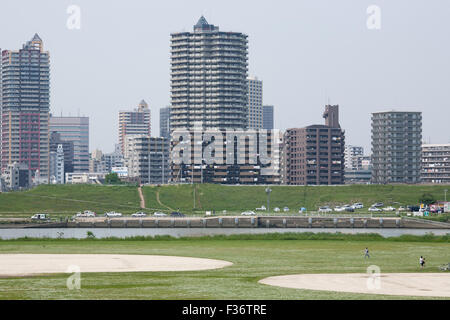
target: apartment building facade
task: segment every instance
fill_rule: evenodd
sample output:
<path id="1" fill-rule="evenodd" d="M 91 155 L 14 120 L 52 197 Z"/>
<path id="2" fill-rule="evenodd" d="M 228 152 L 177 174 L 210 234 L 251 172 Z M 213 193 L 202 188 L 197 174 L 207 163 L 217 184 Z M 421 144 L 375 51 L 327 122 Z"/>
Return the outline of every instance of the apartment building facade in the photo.
<path id="1" fill-rule="evenodd" d="M 40 176 L 48 179 L 49 147 L 48 143 L 49 135 L 50 81 L 50 61 L 49 52 L 44 50 L 43 41 L 36 33 L 31 40 L 25 43 L 21 49 L 16 51 L 10 50 L 1 51 L 0 68 L 1 126 L 1 169 L 7 169 L 9 164 L 15 163 L 28 166 L 34 176 L 38 170 Z"/>
<path id="2" fill-rule="evenodd" d="M 127 135 L 125 138 L 125 154 L 124 152 L 125 165 L 128 169 L 128 178 L 136 178 L 142 184 L 165 184 L 169 181 L 170 173 L 169 163 L 170 151 L 169 141 L 162 137 L 151 137 L 148 135 Z"/>
<path id="3" fill-rule="evenodd" d="M 339 124 L 339 106 L 326 106 L 323 116 L 325 119 L 325 125 L 313 125 L 302 128 L 294 128 L 286 130 L 283 141 L 282 178 L 282 183 L 289 185 L 335 185 L 344 184 L 344 171 L 345 167 L 344 160 L 345 138 L 345 133 L 341 128 Z"/>
<path id="4" fill-rule="evenodd" d="M 139 104 L 135 109 L 131 111 L 125 110 L 119 112 L 119 143 L 121 146 L 122 153 L 124 153 L 125 147 L 125 137 L 128 135 L 151 135 L 151 113 L 148 105 L 144 99 Z"/>
<path id="5" fill-rule="evenodd" d="M 421 180 L 422 183 L 437 184 L 450 184 L 450 144 L 422 144 L 422 157 Z"/>
<path id="6" fill-rule="evenodd" d="M 200 124 L 201 129 L 222 129 L 229 128 L 242 130 L 247 128 L 247 61 L 248 57 L 247 35 L 237 32 L 225 32 L 219 31 L 219 27 L 209 24 L 206 19 L 202 16 L 194 27 L 193 32 L 181 32 L 171 34 L 171 116 L 170 123 L 171 129 L 192 129 L 195 124 Z"/>
<path id="7" fill-rule="evenodd" d="M 250 77 L 247 79 L 248 83 L 248 129 L 263 129 L 263 81 L 258 79 L 257 77 Z"/>
<path id="8" fill-rule="evenodd" d="M 422 116 L 421 112 L 410 112 L 388 111 L 386 112 L 378 112 L 372 114 L 372 183 L 378 184 L 395 183 L 403 183 L 414 184 L 420 182 L 422 154 Z"/>

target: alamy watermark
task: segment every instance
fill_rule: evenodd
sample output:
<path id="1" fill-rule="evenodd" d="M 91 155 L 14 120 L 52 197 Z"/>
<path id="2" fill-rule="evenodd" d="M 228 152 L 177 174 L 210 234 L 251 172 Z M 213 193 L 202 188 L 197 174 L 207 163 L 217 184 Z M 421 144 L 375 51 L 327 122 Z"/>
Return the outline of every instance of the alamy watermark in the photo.
<path id="1" fill-rule="evenodd" d="M 366 25 L 369 30 L 380 30 L 381 28 L 381 9 L 379 6 L 375 5 L 371 5 L 367 8 L 366 13 L 369 15 L 366 22 Z"/>
<path id="2" fill-rule="evenodd" d="M 381 289 L 381 271 L 380 267 L 375 265 L 370 265 L 372 266 L 367 267 L 367 272 L 369 275 L 366 282 L 367 288 L 370 290 L 377 290 Z"/>
<path id="3" fill-rule="evenodd" d="M 68 5 L 66 12 L 69 16 L 67 19 L 66 25 L 69 30 L 80 30 L 81 28 L 81 8 L 77 5 L 70 5 L 69 7 Z"/>
<path id="4" fill-rule="evenodd" d="M 66 273 L 72 273 L 72 275 L 68 277 L 66 281 L 66 285 L 69 290 L 80 290 L 81 288 L 81 270 L 79 266 L 75 265 L 71 265 L 67 268 Z"/>

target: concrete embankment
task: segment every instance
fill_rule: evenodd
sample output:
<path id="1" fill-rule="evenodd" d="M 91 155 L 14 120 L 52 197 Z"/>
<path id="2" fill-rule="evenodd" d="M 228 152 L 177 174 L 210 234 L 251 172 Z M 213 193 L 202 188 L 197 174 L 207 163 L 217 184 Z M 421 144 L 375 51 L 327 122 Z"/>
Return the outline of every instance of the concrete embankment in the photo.
<path id="1" fill-rule="evenodd" d="M 111 218 L 110 219 L 102 217 L 92 218 L 80 218 L 72 221 L 53 223 L 25 224 L 19 224 L 1 225 L 0 228 L 398 228 L 421 229 L 450 229 L 450 223 L 444 223 L 421 219 L 394 217 L 324 217 L 292 216 L 255 216 L 251 217 L 235 216 L 220 216 L 216 217 L 185 217 L 181 218 L 163 217 L 156 217 L 134 218 L 129 217 Z"/>

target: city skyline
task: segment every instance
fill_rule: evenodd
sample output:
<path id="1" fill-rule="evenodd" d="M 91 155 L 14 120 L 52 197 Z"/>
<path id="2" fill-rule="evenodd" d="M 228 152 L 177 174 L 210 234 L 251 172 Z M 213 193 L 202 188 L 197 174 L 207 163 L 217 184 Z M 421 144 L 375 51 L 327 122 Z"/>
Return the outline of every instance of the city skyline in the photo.
<path id="1" fill-rule="evenodd" d="M 249 35 L 249 74 L 255 74 L 265 82 L 265 103 L 276 105 L 275 128 L 283 129 L 306 126 L 320 121 L 316 111 L 329 102 L 341 106 L 341 126 L 346 130 L 347 142 L 370 150 L 370 113 L 391 109 L 423 112 L 423 141 L 435 143 L 448 143 L 449 139 L 446 129 L 446 120 L 449 116 L 450 93 L 445 89 L 450 71 L 449 46 L 442 43 L 448 24 L 444 13 L 450 5 L 434 2 L 424 4 L 417 1 L 399 1 L 394 4 L 381 1 L 382 25 L 380 30 L 369 30 L 366 26 L 368 1 L 362 1 L 356 5 L 346 0 L 337 5 L 330 1 L 273 3 L 263 1 L 257 3 L 263 12 L 260 17 L 249 14 L 253 7 L 251 3 L 239 4 L 239 10 L 235 10 L 236 1 L 225 4 L 198 1 L 186 4 L 181 1 L 157 5 L 136 1 L 126 4 L 78 1 L 81 12 L 81 30 L 69 30 L 66 26 L 68 2 L 55 3 L 48 1 L 34 3 L 30 1 L 6 2 L 0 15 L 0 26 L 14 31 L 0 35 L 0 49 L 18 49 L 24 41 L 37 32 L 43 40 L 52 58 L 52 80 L 50 112 L 56 115 L 85 115 L 91 118 L 91 151 L 99 147 L 107 153 L 118 142 L 116 112 L 142 98 L 149 102 L 153 114 L 159 114 L 159 108 L 167 106 L 170 100 L 170 33 L 188 31 L 202 14 L 212 24 L 221 26 L 221 30 L 241 32 Z M 114 43 L 134 56 L 131 60 L 117 59 L 117 55 L 110 52 L 107 44 Z M 154 133 L 159 132 L 158 117 L 153 117 Z M 27 19 L 27 25 L 20 25 L 20 19 Z M 19 6 L 25 6 L 27 10 L 19 11 Z M 173 8 L 184 9 L 173 13 Z"/>

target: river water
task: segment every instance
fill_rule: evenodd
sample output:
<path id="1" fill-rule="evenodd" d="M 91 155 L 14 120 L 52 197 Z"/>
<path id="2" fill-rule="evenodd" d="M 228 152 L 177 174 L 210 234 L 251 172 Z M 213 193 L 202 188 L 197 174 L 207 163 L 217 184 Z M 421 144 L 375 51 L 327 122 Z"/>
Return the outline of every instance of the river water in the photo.
<path id="1" fill-rule="evenodd" d="M 392 237 L 404 235 L 423 235 L 431 233 L 435 235 L 441 235 L 450 234 L 450 229 L 421 229 L 367 228 L 363 229 L 341 228 L 240 228 L 44 228 L 40 229 L 36 228 L 24 228 L 22 229 L 0 229 L 0 238 L 6 240 L 26 237 L 37 238 L 73 238 L 80 239 L 87 238 L 88 231 L 93 233 L 96 238 L 106 238 L 110 237 L 125 238 L 137 236 L 147 236 L 166 235 L 174 237 L 186 237 L 223 235 L 246 234 L 288 233 L 303 233 L 307 232 L 314 233 L 332 233 L 355 234 L 374 233 L 379 234 L 384 237 Z"/>

